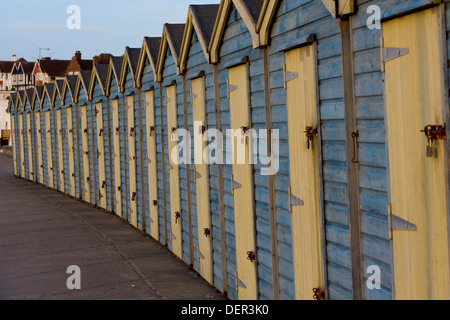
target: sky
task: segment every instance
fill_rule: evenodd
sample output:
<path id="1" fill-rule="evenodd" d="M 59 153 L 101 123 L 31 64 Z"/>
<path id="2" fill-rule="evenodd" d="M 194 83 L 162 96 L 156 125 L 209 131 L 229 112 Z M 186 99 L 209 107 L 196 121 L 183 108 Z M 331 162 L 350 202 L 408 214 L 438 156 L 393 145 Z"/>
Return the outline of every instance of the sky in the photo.
<path id="1" fill-rule="evenodd" d="M 161 37 L 164 23 L 185 23 L 187 18 L 187 12 L 189 4 L 218 4 L 221 0 L 0 0 L 0 60 L 11 60 L 11 55 L 16 54 L 18 58 L 23 57 L 29 61 L 33 61 L 39 58 L 39 50 L 41 46 L 41 57 L 70 60 L 77 50 L 81 51 L 83 59 L 89 59 L 101 53 L 110 53 L 116 56 L 123 55 L 126 46 L 134 48 L 141 48 L 144 36 Z M 73 22 L 73 12 L 66 13 L 71 4 L 80 8 L 80 29 L 69 29 L 66 21 Z"/>

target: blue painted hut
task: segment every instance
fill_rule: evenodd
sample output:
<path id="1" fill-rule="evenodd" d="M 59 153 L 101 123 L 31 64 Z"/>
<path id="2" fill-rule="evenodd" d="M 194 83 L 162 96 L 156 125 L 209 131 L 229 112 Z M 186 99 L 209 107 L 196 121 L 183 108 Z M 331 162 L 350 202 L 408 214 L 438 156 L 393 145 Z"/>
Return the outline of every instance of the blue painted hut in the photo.
<path id="1" fill-rule="evenodd" d="M 164 24 L 163 31 L 157 65 L 157 79 L 160 83 L 161 97 L 161 114 L 165 134 L 162 141 L 163 149 L 163 180 L 166 195 L 165 204 L 166 209 L 165 220 L 159 225 L 164 227 L 165 241 L 172 252 L 188 264 L 192 264 L 193 251 L 192 240 L 190 233 L 192 222 L 188 198 L 190 186 L 188 182 L 190 178 L 187 173 L 188 166 L 186 162 L 188 147 L 178 151 L 179 143 L 186 145 L 186 139 L 183 134 L 185 127 L 184 101 L 185 97 L 182 77 L 178 73 L 178 67 L 179 55 L 184 32 L 185 24 Z"/>
<path id="2" fill-rule="evenodd" d="M 136 74 L 136 85 L 139 89 L 142 103 L 141 114 L 142 136 L 142 153 L 143 157 L 142 166 L 143 171 L 141 183 L 145 184 L 142 190 L 145 190 L 144 204 L 145 212 L 145 231 L 155 239 L 164 243 L 164 238 L 160 239 L 160 234 L 164 234 L 164 230 L 160 230 L 161 222 L 164 215 L 164 197 L 162 144 L 163 138 L 160 97 L 160 91 L 159 82 L 156 81 L 156 68 L 159 51 L 161 43 L 161 38 L 155 37 L 145 37 L 143 42 Z"/>
<path id="3" fill-rule="evenodd" d="M 216 129 L 216 111 L 214 89 L 214 78 L 213 67 L 209 62 L 209 46 L 219 5 L 190 5 L 180 52 L 179 64 L 179 71 L 184 79 L 183 84 L 186 97 L 185 120 L 185 125 L 191 136 L 191 146 L 190 185 L 188 198 L 191 215 L 191 235 L 194 249 L 193 254 L 193 267 L 211 284 L 223 292 L 226 291 L 226 270 L 223 266 L 226 259 L 226 245 L 220 240 L 225 236 L 221 232 L 225 226 L 221 226 L 220 203 L 218 169 L 218 163 L 211 164 L 203 159 L 203 151 L 212 137 L 209 137 L 207 129 Z"/>
<path id="4" fill-rule="evenodd" d="M 57 185 L 57 178 L 58 174 L 57 167 L 55 152 L 56 141 L 55 140 L 54 111 L 52 101 L 54 100 L 52 99 L 54 88 L 54 83 L 46 83 L 43 90 L 41 104 L 41 108 L 45 115 L 45 147 L 43 155 L 44 163 L 44 180 L 46 185 L 50 188 L 54 189 Z"/>
<path id="5" fill-rule="evenodd" d="M 125 170 L 125 165 L 121 165 L 125 162 L 125 135 L 123 101 L 123 97 L 121 89 L 119 85 L 120 81 L 120 75 L 123 61 L 123 57 L 118 57 L 112 56 L 110 60 L 106 81 L 105 94 L 109 98 L 110 104 L 110 121 L 109 126 L 111 127 L 110 131 L 111 137 L 110 143 L 111 153 L 111 170 L 112 186 L 111 191 L 112 207 L 112 211 L 122 218 L 126 219 L 127 209 L 127 188 Z"/>

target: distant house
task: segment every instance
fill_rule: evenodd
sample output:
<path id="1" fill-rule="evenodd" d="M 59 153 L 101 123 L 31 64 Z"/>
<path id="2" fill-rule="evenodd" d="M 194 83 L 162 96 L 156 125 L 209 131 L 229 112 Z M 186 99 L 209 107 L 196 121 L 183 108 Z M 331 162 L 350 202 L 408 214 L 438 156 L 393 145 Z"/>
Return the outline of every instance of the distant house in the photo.
<path id="1" fill-rule="evenodd" d="M 33 72 L 34 62 L 27 62 L 25 59 L 21 58 L 14 63 L 11 73 L 11 84 L 12 90 L 22 90 L 34 87 L 34 78 L 32 74 Z"/>
<path id="2" fill-rule="evenodd" d="M 12 71 L 15 61 L 0 61 L 0 91 L 6 91 L 10 90 L 12 86 L 11 80 L 11 75 Z"/>

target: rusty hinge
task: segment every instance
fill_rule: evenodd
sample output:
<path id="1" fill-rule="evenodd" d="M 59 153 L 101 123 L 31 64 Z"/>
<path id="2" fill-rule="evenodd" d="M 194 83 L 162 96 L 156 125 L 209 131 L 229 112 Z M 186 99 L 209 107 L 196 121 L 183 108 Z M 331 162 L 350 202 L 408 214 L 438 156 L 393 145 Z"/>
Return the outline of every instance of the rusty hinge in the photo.
<path id="1" fill-rule="evenodd" d="M 234 195 L 234 190 L 237 189 L 241 188 L 242 186 L 242 185 L 234 180 L 234 175 L 232 175 L 231 178 L 231 187 L 232 195 Z"/>
<path id="2" fill-rule="evenodd" d="M 198 96 L 198 95 L 194 93 L 192 89 L 190 90 L 191 104 Z"/>
<path id="3" fill-rule="evenodd" d="M 238 276 L 238 272 L 236 270 L 235 275 L 236 287 L 237 291 L 239 287 L 246 289 L 246 286 L 244 282 L 240 280 Z"/>

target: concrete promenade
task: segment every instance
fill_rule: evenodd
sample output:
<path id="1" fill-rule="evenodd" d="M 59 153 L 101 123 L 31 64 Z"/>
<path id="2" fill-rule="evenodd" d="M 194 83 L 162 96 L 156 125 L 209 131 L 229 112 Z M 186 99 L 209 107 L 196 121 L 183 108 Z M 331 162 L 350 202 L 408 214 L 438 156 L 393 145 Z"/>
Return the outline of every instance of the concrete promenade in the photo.
<path id="1" fill-rule="evenodd" d="M 221 295 L 205 281 L 169 252 L 147 236 L 134 229 L 117 217 L 99 210 L 81 202 L 37 184 L 13 177 L 12 170 L 12 159 L 0 153 L 0 299 L 47 299 L 90 300 L 97 299 L 204 300 L 223 299 Z M 71 275 L 65 272 L 70 265 L 79 265 L 81 272 L 81 290 L 68 290 L 66 282 Z"/>

